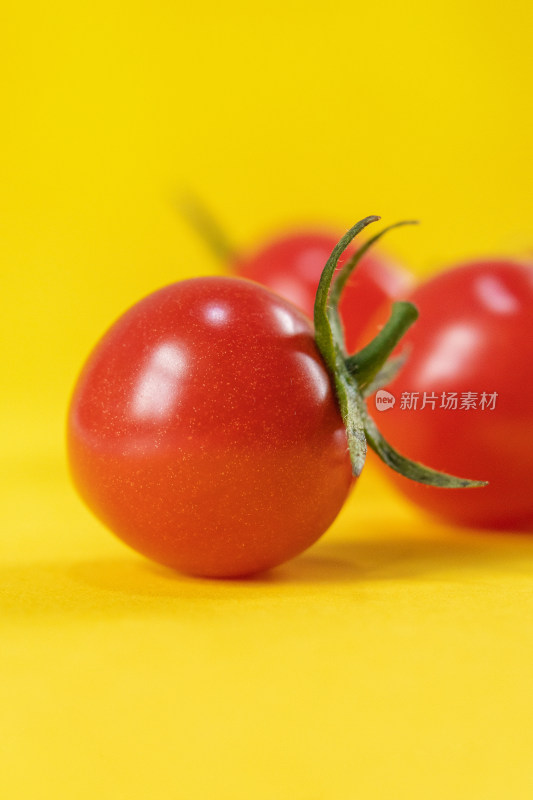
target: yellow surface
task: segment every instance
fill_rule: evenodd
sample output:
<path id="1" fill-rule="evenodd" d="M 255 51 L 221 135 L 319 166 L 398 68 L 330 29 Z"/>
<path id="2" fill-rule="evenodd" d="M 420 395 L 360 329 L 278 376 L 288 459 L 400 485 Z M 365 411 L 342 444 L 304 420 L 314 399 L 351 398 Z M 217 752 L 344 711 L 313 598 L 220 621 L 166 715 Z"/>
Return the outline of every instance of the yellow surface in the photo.
<path id="1" fill-rule="evenodd" d="M 8 800 L 177 798 L 181 800 L 312 800 L 523 799 L 533 797 L 533 684 L 533 541 L 530 536 L 475 535 L 433 524 L 404 503 L 368 471 L 331 531 L 303 557 L 253 582 L 213 582 L 184 579 L 138 558 L 112 537 L 86 512 L 69 485 L 63 453 L 63 426 L 68 395 L 82 360 L 105 327 L 134 300 L 171 280 L 221 269 L 176 214 L 175 199 L 186 187 L 204 196 L 238 244 L 247 246 L 278 226 L 301 220 L 329 223 L 342 230 L 367 213 L 380 213 L 386 223 L 417 216 L 423 225 L 391 234 L 386 248 L 420 276 L 465 256 L 533 251 L 531 3 L 521 0 L 505 8 L 495 2 L 328 4 L 315 2 L 182 4 L 166 2 L 8 2 L 3 5 L 0 49 L 3 111 L 0 129 L 1 396 L 1 699 L 0 796 Z"/>

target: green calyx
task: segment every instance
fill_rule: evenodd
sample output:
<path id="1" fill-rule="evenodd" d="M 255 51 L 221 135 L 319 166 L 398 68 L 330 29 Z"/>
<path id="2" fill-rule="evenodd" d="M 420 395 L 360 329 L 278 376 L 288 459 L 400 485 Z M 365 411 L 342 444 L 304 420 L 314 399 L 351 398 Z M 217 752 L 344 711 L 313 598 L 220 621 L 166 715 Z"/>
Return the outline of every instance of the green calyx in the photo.
<path id="1" fill-rule="evenodd" d="M 359 476 L 365 463 L 367 443 L 389 467 L 406 477 L 421 483 L 444 488 L 471 488 L 486 485 L 486 482 L 464 479 L 434 470 L 401 455 L 384 439 L 367 410 L 365 398 L 384 386 L 395 376 L 405 361 L 403 356 L 390 356 L 403 335 L 419 316 L 416 307 L 408 302 L 394 302 L 389 320 L 375 338 L 363 349 L 352 355 L 347 355 L 342 324 L 338 309 L 343 290 L 352 272 L 365 252 L 389 230 L 413 222 L 401 222 L 386 228 L 366 242 L 340 270 L 334 280 L 334 275 L 340 257 L 355 237 L 368 225 L 379 220 L 378 216 L 369 216 L 355 224 L 342 238 L 332 252 L 323 270 L 317 291 L 314 310 L 315 337 L 317 345 L 334 381 L 337 397 L 346 429 L 353 474 Z"/>

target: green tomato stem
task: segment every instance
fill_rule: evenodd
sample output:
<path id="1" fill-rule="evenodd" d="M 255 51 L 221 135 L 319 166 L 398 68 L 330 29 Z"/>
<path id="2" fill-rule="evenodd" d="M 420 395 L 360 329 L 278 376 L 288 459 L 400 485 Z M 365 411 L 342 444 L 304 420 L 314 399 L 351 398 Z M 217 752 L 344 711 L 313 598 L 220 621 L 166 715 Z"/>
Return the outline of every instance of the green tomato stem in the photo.
<path id="1" fill-rule="evenodd" d="M 316 295 L 314 308 L 315 338 L 319 349 L 334 380 L 337 397 L 346 429 L 353 474 L 359 476 L 363 468 L 366 456 L 366 438 L 359 409 L 360 399 L 360 391 L 356 381 L 352 379 L 345 363 L 345 342 L 337 304 L 329 304 L 329 294 L 331 283 L 339 258 L 355 236 L 369 224 L 380 219 L 375 216 L 369 216 L 352 227 L 339 242 L 331 253 L 322 273 Z"/>
<path id="2" fill-rule="evenodd" d="M 432 469 L 418 462 L 413 461 L 403 456 L 386 441 L 379 431 L 375 423 L 368 413 L 365 408 L 364 413 L 364 427 L 367 443 L 388 466 L 405 477 L 420 483 L 443 488 L 472 488 L 485 486 L 488 482 L 465 479 Z"/>
<path id="3" fill-rule="evenodd" d="M 400 371 L 406 362 L 407 358 L 406 352 L 402 352 L 401 354 L 390 358 L 388 360 L 371 381 L 366 384 L 362 389 L 363 398 L 369 397 L 377 391 L 391 383 Z"/>
<path id="4" fill-rule="evenodd" d="M 405 223 L 389 226 L 367 242 L 341 270 L 333 284 L 333 278 L 340 257 L 356 235 L 368 225 L 380 219 L 376 216 L 369 216 L 354 225 L 342 238 L 333 250 L 322 272 L 315 300 L 314 315 L 316 344 L 333 379 L 342 416 L 346 429 L 353 474 L 357 477 L 361 472 L 365 460 L 367 443 L 389 467 L 408 478 L 422 483 L 445 488 L 470 488 L 484 486 L 485 482 L 461 478 L 437 471 L 401 456 L 383 437 L 368 412 L 365 401 L 371 389 L 377 388 L 400 368 L 403 360 L 396 358 L 387 359 L 419 314 L 411 303 L 404 302 L 394 303 L 389 321 L 371 343 L 353 356 L 347 356 L 343 330 L 338 308 L 343 290 L 350 275 L 364 253 L 389 229 Z"/>
<path id="5" fill-rule="evenodd" d="M 338 274 L 332 285 L 330 295 L 330 302 L 334 305 L 338 306 L 341 295 L 348 280 L 361 259 L 372 246 L 388 232 L 393 229 L 401 226 L 419 224 L 414 220 L 407 220 L 394 223 L 388 226 L 368 240 L 365 244 L 361 246 L 353 256 L 349 260 Z"/>
<path id="6" fill-rule="evenodd" d="M 238 260 L 239 252 L 230 241 L 220 223 L 202 201 L 197 197 L 189 193 L 181 196 L 178 202 L 178 207 L 182 215 L 197 234 L 206 244 L 216 258 L 224 264 L 234 263 Z"/>
<path id="7" fill-rule="evenodd" d="M 412 303 L 400 301 L 393 304 L 389 320 L 370 343 L 354 355 L 349 357 L 345 361 L 348 370 L 355 378 L 361 390 L 372 381 L 384 365 L 388 358 L 409 328 L 418 319 L 418 311 Z"/>

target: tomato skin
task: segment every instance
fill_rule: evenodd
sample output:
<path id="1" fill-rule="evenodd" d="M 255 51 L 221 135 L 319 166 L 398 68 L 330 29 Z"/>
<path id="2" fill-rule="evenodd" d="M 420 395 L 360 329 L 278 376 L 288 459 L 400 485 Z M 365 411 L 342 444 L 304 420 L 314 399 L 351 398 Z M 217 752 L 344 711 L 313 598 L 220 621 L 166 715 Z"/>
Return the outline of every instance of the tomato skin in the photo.
<path id="1" fill-rule="evenodd" d="M 389 475 L 404 494 L 425 509 L 443 518 L 466 526 L 497 529 L 531 529 L 533 525 L 533 495 L 530 488 L 533 464 L 533 266 L 501 260 L 466 264 L 440 274 L 415 289 L 410 298 L 420 311 L 419 319 L 401 343 L 409 355 L 405 367 L 387 389 L 396 397 L 396 405 L 385 412 L 377 411 L 371 399 L 368 406 L 386 438 L 405 455 L 438 469 L 489 482 L 487 487 L 465 490 L 441 490 L 417 484 L 389 471 Z M 460 409 L 461 395 L 467 392 L 477 393 L 478 402 L 482 393 L 497 393 L 494 409 Z M 440 407 L 442 393 L 458 392 L 459 406 L 456 410 Z M 402 395 L 419 392 L 418 410 L 401 408 Z M 420 408 L 424 392 L 437 394 L 436 407 Z"/>
<path id="2" fill-rule="evenodd" d="M 86 503 L 107 526 L 133 548 L 156 561 L 190 574 L 217 577 L 244 576 L 275 566 L 305 550 L 325 532 L 341 509 L 353 482 L 345 432 L 332 384 L 314 341 L 311 322 L 291 304 L 261 286 L 235 277 L 196 278 L 160 289 L 132 307 L 107 332 L 90 355 L 74 390 L 68 417 L 68 451 L 73 480 Z"/>
<path id="3" fill-rule="evenodd" d="M 237 259 L 233 269 L 241 276 L 261 283 L 292 302 L 312 319 L 316 291 L 323 268 L 339 238 L 326 232 L 302 231 L 279 236 L 253 254 Z M 392 301 L 407 291 L 411 281 L 406 271 L 400 269 L 382 255 L 368 250 L 347 283 L 339 306 L 344 325 L 348 351 L 352 352 L 366 342 L 361 338 L 376 313 L 380 313 L 382 319 L 386 317 Z M 338 264 L 345 263 L 356 250 L 352 247 L 347 249 Z"/>

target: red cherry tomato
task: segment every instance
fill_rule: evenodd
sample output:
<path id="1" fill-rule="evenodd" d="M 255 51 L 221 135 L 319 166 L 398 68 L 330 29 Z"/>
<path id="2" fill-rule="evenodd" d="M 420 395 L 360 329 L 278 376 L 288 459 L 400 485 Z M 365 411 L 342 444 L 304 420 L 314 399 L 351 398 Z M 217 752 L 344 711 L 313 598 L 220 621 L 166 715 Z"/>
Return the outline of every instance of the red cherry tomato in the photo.
<path id="1" fill-rule="evenodd" d="M 301 231 L 279 237 L 256 252 L 235 260 L 234 269 L 240 276 L 259 282 L 288 299 L 312 318 L 316 291 L 323 268 L 339 237 L 326 233 Z M 385 320 L 393 300 L 405 293 L 411 284 L 409 275 L 380 254 L 368 252 L 363 257 L 346 285 L 339 307 L 344 326 L 347 349 L 350 353 L 367 342 L 362 336 L 376 314 Z M 338 264 L 345 263 L 354 252 L 354 248 L 348 248 Z"/>
<path id="2" fill-rule="evenodd" d="M 406 495 L 424 508 L 446 519 L 470 526 L 500 529 L 530 529 L 533 525 L 533 496 L 531 484 L 533 467 L 533 267 L 509 261 L 488 261 L 464 265 L 439 275 L 416 288 L 410 298 L 420 311 L 419 319 L 402 342 L 409 355 L 405 366 L 387 390 L 395 396 L 395 405 L 385 402 L 382 407 L 389 410 L 378 411 L 374 399 L 368 402 L 384 436 L 406 456 L 445 471 L 472 476 L 489 481 L 488 487 L 467 491 L 452 489 L 442 492 L 432 487 L 417 484 L 389 471 L 389 475 Z"/>
<path id="3" fill-rule="evenodd" d="M 72 476 L 82 496 L 95 514 L 129 545 L 154 560 L 191 574 L 209 576 L 242 576 L 275 566 L 303 551 L 322 535 L 337 515 L 353 483 L 346 434 L 328 372 L 314 342 L 312 323 L 292 305 L 263 287 L 242 279 L 216 277 L 187 280 L 161 289 L 135 305 L 114 324 L 92 352 L 74 391 L 68 421 L 68 446 Z"/>

